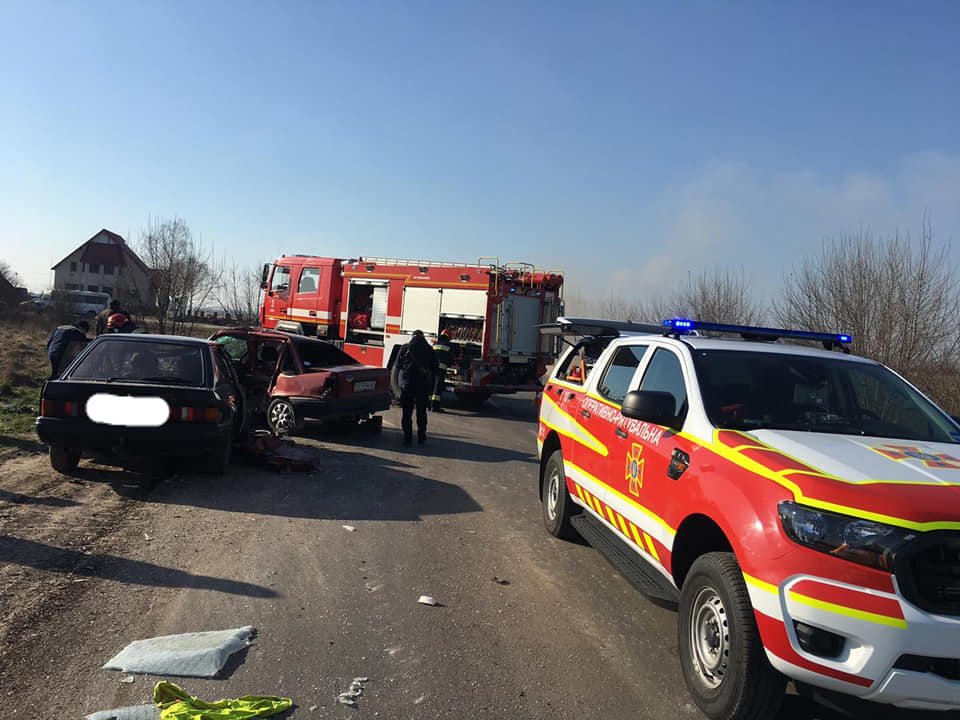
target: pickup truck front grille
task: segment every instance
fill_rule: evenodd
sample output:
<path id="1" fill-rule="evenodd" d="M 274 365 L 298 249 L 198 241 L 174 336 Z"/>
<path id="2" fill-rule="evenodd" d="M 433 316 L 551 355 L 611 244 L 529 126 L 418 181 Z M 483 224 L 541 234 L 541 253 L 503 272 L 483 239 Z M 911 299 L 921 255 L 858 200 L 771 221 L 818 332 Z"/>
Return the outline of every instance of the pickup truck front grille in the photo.
<path id="1" fill-rule="evenodd" d="M 960 616 L 960 532 L 935 532 L 923 535 L 896 552 L 894 564 L 897 581 L 906 599 L 925 611 L 938 614 Z"/>

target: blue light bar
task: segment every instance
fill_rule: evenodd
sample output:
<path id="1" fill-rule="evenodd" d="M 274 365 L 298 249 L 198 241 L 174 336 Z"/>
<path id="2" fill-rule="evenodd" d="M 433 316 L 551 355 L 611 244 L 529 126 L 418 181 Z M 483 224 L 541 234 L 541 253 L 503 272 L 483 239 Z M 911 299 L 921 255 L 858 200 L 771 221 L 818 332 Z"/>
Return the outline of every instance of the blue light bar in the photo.
<path id="1" fill-rule="evenodd" d="M 852 338 L 849 334 L 826 333 L 798 330 L 772 328 L 704 322 L 683 318 L 673 318 L 663 320 L 663 327 L 672 329 L 678 335 L 688 333 L 695 330 L 734 333 L 748 339 L 758 339 L 771 340 L 781 338 L 786 338 L 819 341 L 829 348 L 833 346 L 842 347 L 852 343 Z"/>

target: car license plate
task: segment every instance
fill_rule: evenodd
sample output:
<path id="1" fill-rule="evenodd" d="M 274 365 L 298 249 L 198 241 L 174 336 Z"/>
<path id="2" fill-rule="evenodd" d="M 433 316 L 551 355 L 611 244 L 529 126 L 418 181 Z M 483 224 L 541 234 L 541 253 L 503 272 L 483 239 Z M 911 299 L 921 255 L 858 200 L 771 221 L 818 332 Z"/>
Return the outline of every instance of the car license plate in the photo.
<path id="1" fill-rule="evenodd" d="M 355 382 L 353 388 L 354 392 L 360 392 L 374 390 L 376 386 L 376 380 L 371 380 L 369 381 L 363 381 Z"/>
<path id="2" fill-rule="evenodd" d="M 170 411 L 168 403 L 161 397 L 139 397 L 121 396 L 99 393 L 91 396 L 86 403 L 86 415 L 95 423 L 117 426 L 136 427 L 159 427 L 168 421 Z"/>

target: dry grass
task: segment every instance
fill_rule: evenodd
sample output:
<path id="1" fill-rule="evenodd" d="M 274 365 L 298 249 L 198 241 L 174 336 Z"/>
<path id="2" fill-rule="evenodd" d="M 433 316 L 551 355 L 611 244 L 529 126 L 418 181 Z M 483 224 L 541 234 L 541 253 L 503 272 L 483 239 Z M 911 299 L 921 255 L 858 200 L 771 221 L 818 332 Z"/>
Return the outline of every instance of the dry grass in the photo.
<path id="1" fill-rule="evenodd" d="M 45 350 L 46 341 L 50 331 L 49 320 L 35 315 L 13 315 L 0 319 L 0 434 L 27 434 L 31 432 L 38 409 L 39 388 L 49 373 L 49 365 Z"/>

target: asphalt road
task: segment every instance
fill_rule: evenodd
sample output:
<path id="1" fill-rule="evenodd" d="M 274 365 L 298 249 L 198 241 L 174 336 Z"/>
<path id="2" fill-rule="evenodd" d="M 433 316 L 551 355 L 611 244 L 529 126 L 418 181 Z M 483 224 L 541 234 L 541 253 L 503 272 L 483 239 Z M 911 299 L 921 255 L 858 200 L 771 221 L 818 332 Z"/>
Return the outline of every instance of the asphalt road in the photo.
<path id="1" fill-rule="evenodd" d="M 644 599 L 590 546 L 554 540 L 543 530 L 536 491 L 535 414 L 530 400 L 500 399 L 479 414 L 456 410 L 431 418 L 429 443 L 408 450 L 401 447 L 398 410 L 388 413 L 382 435 L 304 436 L 297 441 L 316 450 L 322 472 L 284 475 L 237 462 L 225 479 L 189 474 L 164 481 L 119 470 L 103 471 L 112 491 L 134 497 L 108 538 L 81 566 L 84 581 L 67 585 L 68 599 L 22 639 L 4 682 L 5 717 L 75 718 L 94 711 L 149 701 L 154 678 L 138 676 L 133 684 L 120 684 L 120 674 L 99 667 L 129 641 L 165 634 L 252 625 L 258 630 L 254 645 L 231 661 L 224 678 L 215 680 L 171 679 L 205 700 L 259 693 L 290 696 L 297 705 L 288 718 L 700 718 L 686 691 L 678 668 L 675 612 Z M 780 720 L 834 717 L 795 696 L 788 697 Z M 369 678 L 356 709 L 340 705 L 335 697 L 358 675 Z M 416 602 L 424 593 L 440 603 L 434 608 Z M 8 540 L 7 552 L 21 551 L 23 540 Z"/>

